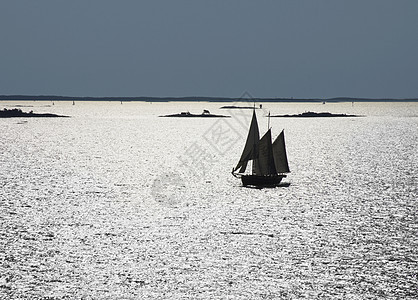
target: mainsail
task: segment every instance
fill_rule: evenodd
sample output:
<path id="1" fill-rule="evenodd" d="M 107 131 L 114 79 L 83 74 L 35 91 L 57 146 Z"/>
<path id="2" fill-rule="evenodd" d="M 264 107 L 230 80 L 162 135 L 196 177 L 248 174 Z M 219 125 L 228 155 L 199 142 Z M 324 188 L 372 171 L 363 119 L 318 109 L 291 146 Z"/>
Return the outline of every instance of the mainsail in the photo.
<path id="1" fill-rule="evenodd" d="M 260 140 L 258 147 L 258 158 L 255 159 L 253 165 L 253 174 L 258 175 L 273 175 L 277 174 L 277 173 L 273 156 L 272 140 L 271 135 L 271 131 L 270 128 Z"/>
<path id="2" fill-rule="evenodd" d="M 284 130 L 282 130 L 282 131 L 279 135 L 274 142 L 272 146 L 274 160 L 276 171 L 279 173 L 288 173 L 290 172 L 288 164 L 287 156 L 286 152 L 284 136 Z"/>
<path id="3" fill-rule="evenodd" d="M 242 154 L 238 164 L 237 165 L 234 169 L 234 171 L 235 171 L 240 168 L 241 168 L 239 172 L 244 173 L 248 163 L 248 161 L 257 158 L 258 154 L 259 132 L 258 125 L 256 117 L 255 111 L 254 109 L 252 119 L 246 143 Z"/>

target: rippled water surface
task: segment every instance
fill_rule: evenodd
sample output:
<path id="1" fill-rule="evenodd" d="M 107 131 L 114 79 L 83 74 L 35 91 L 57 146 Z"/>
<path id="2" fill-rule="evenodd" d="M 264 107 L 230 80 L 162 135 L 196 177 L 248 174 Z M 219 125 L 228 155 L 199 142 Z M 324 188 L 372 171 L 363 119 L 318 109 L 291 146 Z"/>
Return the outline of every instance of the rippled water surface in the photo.
<path id="1" fill-rule="evenodd" d="M 308 110 L 365 115 L 358 118 L 270 119 L 274 136 L 284 128 L 291 172 L 285 182 L 291 185 L 268 189 L 246 189 L 230 172 L 240 158 L 252 111 L 221 110 L 222 103 L 152 103 L 80 102 L 73 105 L 68 102 L 0 102 L 3 107 L 24 105 L 23 110 L 57 113 L 72 116 L 64 119 L 0 119 L 0 299 L 417 299 L 418 241 L 417 207 L 418 183 L 418 103 L 267 104 L 257 112 L 261 132 L 267 128 L 267 120 L 263 115 L 268 109 L 273 114 L 300 113 Z M 191 119 L 159 118 L 158 115 L 188 111 L 199 114 L 205 108 L 213 113 L 233 115 L 227 119 Z"/>

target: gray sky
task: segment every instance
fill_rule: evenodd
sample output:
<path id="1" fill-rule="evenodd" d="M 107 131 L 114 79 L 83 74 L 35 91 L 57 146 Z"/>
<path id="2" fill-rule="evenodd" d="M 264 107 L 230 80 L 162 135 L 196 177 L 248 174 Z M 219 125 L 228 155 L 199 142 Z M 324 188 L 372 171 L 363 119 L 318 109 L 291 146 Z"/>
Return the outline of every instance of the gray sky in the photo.
<path id="1" fill-rule="evenodd" d="M 161 1 L 117 0 L 48 0 L 2 0 L 0 4 L 0 94 L 66 95 L 71 96 L 217 96 L 238 97 L 246 90 L 256 97 L 335 97 L 340 96 L 377 98 L 382 97 L 407 98 L 418 97 L 418 0 L 261 0 L 212 0 L 208 1 L 190 0 Z"/>

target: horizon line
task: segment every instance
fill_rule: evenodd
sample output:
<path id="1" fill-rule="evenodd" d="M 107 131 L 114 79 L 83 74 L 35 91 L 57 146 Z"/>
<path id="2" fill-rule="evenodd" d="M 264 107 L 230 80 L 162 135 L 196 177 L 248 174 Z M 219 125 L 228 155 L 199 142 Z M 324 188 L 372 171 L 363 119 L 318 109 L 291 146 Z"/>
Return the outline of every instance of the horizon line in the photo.
<path id="1" fill-rule="evenodd" d="M 80 101 L 118 101 L 159 102 L 181 101 L 200 102 L 230 102 L 234 101 L 239 102 L 257 101 L 272 102 L 352 102 L 374 102 L 378 101 L 389 102 L 418 102 L 418 98 L 374 98 L 352 97 L 312 98 L 276 97 L 225 97 L 203 96 L 189 96 L 173 97 L 167 96 L 163 97 L 149 96 L 130 96 L 126 97 L 122 96 L 106 96 L 102 97 L 98 96 L 69 96 L 47 95 L 0 95 L 0 101 Z"/>

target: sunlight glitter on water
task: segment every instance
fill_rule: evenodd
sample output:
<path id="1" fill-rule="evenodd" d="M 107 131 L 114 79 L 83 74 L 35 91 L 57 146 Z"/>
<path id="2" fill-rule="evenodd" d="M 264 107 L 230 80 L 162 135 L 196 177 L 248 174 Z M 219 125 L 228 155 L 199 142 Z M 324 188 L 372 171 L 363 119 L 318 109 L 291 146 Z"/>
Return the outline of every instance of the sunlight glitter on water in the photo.
<path id="1" fill-rule="evenodd" d="M 124 298 L 257 299 L 302 298 L 308 299 L 337 298 L 363 299 L 367 298 L 412 299 L 416 296 L 417 236 L 417 212 L 418 160 L 416 152 L 418 144 L 418 105 L 414 103 L 368 103 L 312 104 L 264 104 L 273 114 L 297 113 L 309 110 L 362 114 L 367 117 L 340 119 L 271 119 L 274 135 L 284 128 L 291 172 L 286 180 L 291 186 L 272 189 L 245 189 L 229 172 L 239 159 L 248 129 L 235 118 L 227 119 L 235 142 L 215 149 L 208 141 L 216 120 L 165 119 L 157 116 L 187 110 L 196 114 L 207 108 L 213 113 L 226 114 L 219 103 L 78 103 L 74 106 L 64 102 L 48 107 L 38 102 L 31 104 L 34 111 L 72 115 L 69 119 L 30 119 L 25 124 L 16 119 L 1 119 L 0 167 L 0 235 L 0 296 L 13 299 L 24 298 Z M 207 160 L 188 165 L 179 160 L 194 145 L 205 146 Z M 260 131 L 264 131 L 268 124 L 259 110 Z"/>

